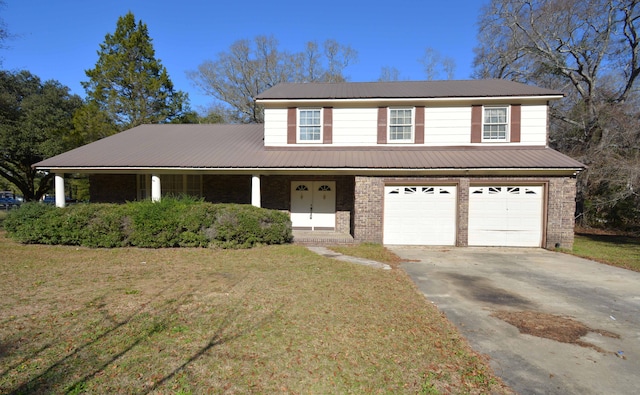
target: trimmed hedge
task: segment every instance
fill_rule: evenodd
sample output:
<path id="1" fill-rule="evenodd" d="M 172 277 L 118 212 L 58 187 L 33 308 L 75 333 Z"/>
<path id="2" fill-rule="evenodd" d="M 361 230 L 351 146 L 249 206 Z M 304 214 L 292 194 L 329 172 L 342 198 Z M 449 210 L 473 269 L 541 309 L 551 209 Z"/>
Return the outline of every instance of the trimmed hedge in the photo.
<path id="1" fill-rule="evenodd" d="M 41 244 L 58 244 L 105 248 L 131 246 L 147 248 L 184 247 L 202 247 L 215 246 L 225 248 L 249 248 L 256 245 L 289 243 L 292 239 L 291 223 L 287 214 L 279 211 L 263 209 L 248 205 L 226 204 L 214 204 L 184 197 L 180 198 L 164 198 L 159 202 L 144 201 L 122 204 L 80 204 L 59 208 L 39 203 L 28 203 L 9 213 L 3 224 L 9 236 L 22 243 Z"/>

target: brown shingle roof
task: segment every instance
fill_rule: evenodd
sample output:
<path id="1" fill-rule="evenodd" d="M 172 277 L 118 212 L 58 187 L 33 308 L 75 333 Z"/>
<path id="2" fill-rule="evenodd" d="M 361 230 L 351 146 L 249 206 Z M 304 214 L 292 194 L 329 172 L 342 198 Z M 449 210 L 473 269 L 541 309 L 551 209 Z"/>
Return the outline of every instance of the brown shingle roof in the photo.
<path id="1" fill-rule="evenodd" d="M 321 83 L 285 83 L 279 84 L 258 95 L 255 99 L 266 101 L 270 100 L 329 99 L 384 99 L 407 98 L 454 98 L 487 97 L 540 96 L 563 96 L 562 92 L 505 80 L 493 79 L 485 80 L 415 81 L 373 82 Z"/>
<path id="2" fill-rule="evenodd" d="M 42 169 L 57 169 L 81 171 L 115 169 L 183 168 L 234 170 L 267 169 L 274 170 L 333 169 L 340 171 L 355 169 L 390 170 L 398 169 L 582 169 L 582 164 L 558 152 L 546 147 L 505 146 L 463 147 L 402 147 L 384 146 L 360 148 L 348 147 L 276 148 L 265 148 L 263 144 L 263 125 L 143 125 L 45 160 L 33 166 Z"/>

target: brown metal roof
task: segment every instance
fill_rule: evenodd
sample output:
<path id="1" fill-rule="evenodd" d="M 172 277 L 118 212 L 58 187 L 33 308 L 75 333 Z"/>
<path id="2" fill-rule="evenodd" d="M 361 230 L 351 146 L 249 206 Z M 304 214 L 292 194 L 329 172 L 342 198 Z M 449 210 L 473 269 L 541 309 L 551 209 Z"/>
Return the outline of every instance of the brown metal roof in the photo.
<path id="1" fill-rule="evenodd" d="M 540 96 L 563 96 L 562 92 L 519 83 L 507 80 L 493 79 L 485 80 L 465 80 L 370 82 L 322 83 L 285 83 L 279 84 L 258 95 L 255 99 L 264 101 L 290 99 L 294 100 L 309 99 L 379 99 L 412 98 L 456 98 L 489 97 Z"/>
<path id="2" fill-rule="evenodd" d="M 338 171 L 353 169 L 381 170 L 406 169 L 582 169 L 584 165 L 550 148 L 525 146 L 414 147 L 384 146 L 358 148 L 322 146 L 307 148 L 265 148 L 263 142 L 263 125 L 143 125 L 45 160 L 34 165 L 40 169 L 62 169 L 70 172 L 115 169 L 145 169 L 154 168 L 239 170 L 260 169 L 283 170 L 318 169 L 334 169 Z"/>

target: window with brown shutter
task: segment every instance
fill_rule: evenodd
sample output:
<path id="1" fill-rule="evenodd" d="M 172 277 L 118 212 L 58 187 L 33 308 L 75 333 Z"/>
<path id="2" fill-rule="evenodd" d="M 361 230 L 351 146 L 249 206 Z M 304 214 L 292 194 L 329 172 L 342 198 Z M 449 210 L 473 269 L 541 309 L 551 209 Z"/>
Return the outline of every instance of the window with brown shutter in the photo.
<path id="1" fill-rule="evenodd" d="M 482 105 L 472 105 L 471 120 L 471 143 L 482 143 L 482 125 L 483 109 Z"/>
<path id="2" fill-rule="evenodd" d="M 510 142 L 521 142 L 521 104 L 512 104 L 510 110 L 511 110 L 510 119 Z"/>
<path id="3" fill-rule="evenodd" d="M 379 144 L 387 144 L 387 107 L 379 107 L 378 110 L 378 119 L 377 142 Z"/>
<path id="4" fill-rule="evenodd" d="M 297 115 L 296 108 L 288 108 L 287 113 L 287 144 L 296 144 L 297 140 Z"/>
<path id="5" fill-rule="evenodd" d="M 332 107 L 325 107 L 323 110 L 323 144 L 332 144 Z"/>
<path id="6" fill-rule="evenodd" d="M 415 131 L 414 144 L 424 144 L 425 130 L 425 107 L 415 107 Z"/>

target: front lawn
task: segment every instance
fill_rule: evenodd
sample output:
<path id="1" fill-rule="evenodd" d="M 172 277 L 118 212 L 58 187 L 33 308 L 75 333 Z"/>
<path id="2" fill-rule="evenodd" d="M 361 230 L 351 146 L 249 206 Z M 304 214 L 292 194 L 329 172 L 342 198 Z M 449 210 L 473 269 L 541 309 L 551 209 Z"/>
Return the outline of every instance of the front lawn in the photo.
<path id="1" fill-rule="evenodd" d="M 321 257 L 295 245 L 263 247 L 246 250 L 117 248 L 103 249 L 63 246 L 21 245 L 0 236 L 0 393 L 125 393 L 134 394 L 259 393 L 334 394 L 359 393 L 407 394 L 424 393 L 507 393 L 481 358 L 473 352 L 451 324 L 419 293 L 401 270 L 379 270 Z"/>
<path id="2" fill-rule="evenodd" d="M 576 234 L 572 254 L 616 266 L 640 272 L 640 238 L 637 237 L 601 234 Z"/>

